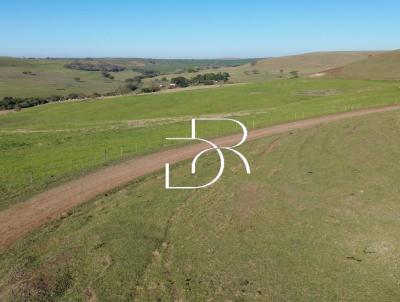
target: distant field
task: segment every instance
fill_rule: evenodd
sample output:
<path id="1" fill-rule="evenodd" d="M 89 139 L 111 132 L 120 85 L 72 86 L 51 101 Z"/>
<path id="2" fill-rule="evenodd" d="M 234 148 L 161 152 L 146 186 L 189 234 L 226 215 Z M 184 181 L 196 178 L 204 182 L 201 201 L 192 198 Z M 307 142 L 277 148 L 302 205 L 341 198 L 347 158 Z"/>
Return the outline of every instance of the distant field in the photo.
<path id="1" fill-rule="evenodd" d="M 150 70 L 165 73 L 177 71 L 195 67 L 204 68 L 213 66 L 217 67 L 226 66 L 234 66 L 254 61 L 254 59 L 186 60 L 135 59 L 99 59 L 100 62 L 115 64 L 126 67 L 124 71 L 110 73 L 114 76 L 114 80 L 107 79 L 98 71 L 86 71 L 64 68 L 65 64 L 70 63 L 74 59 L 20 59 L 4 57 L 0 57 L 0 99 L 6 96 L 19 97 L 46 97 L 52 95 L 67 95 L 70 93 L 103 93 L 113 91 L 124 83 L 125 79 L 138 75 L 140 70 Z"/>
<path id="2" fill-rule="evenodd" d="M 356 51 L 350 52 L 321 52 L 309 53 L 298 55 L 288 56 L 266 59 L 259 62 L 253 67 L 268 71 L 275 74 L 280 73 L 281 69 L 285 74 L 293 70 L 297 70 L 301 74 L 310 74 L 328 69 L 342 66 L 365 59 L 370 55 L 376 54 L 378 52 L 368 52 Z M 249 66 L 242 66 L 237 69 L 245 68 L 249 68 Z"/>
<path id="3" fill-rule="evenodd" d="M 90 93 L 97 92 L 102 93 L 112 91 L 122 84 L 122 79 L 113 81 L 105 78 L 98 72 L 82 71 L 69 69 L 62 67 L 68 62 L 64 60 L 50 60 L 40 59 L 23 60 L 4 58 L 0 58 L 0 99 L 6 96 L 19 97 L 44 97 L 52 95 L 67 95 L 72 92 L 77 93 Z M 26 75 L 22 72 L 32 72 Z M 78 77 L 79 81 L 74 80 Z"/>
<path id="4" fill-rule="evenodd" d="M 4 208 L 21 198 L 59 182 L 105 164 L 168 147 L 165 137 L 187 136 L 189 132 L 189 121 L 191 116 L 213 116 L 234 117 L 244 122 L 249 128 L 266 126 L 291 120 L 371 106 L 377 106 L 399 102 L 399 88 L 397 82 L 343 80 L 337 79 L 297 79 L 295 80 L 278 80 L 260 83 L 237 85 L 183 92 L 114 98 L 90 101 L 49 104 L 6 115 L 0 116 L 0 147 L 2 154 L 0 161 L 0 208 Z M 203 135 L 213 137 L 238 130 L 222 123 L 217 126 L 213 125 L 204 126 L 201 130 Z"/>
<path id="5" fill-rule="evenodd" d="M 400 155 L 398 129 L 400 112 L 390 112 L 328 124 L 246 144 L 241 150 L 249 159 L 253 170 L 251 175 L 245 175 L 240 162 L 227 153 L 227 168 L 221 180 L 209 189 L 190 191 L 166 191 L 163 186 L 163 173 L 158 173 L 117 192 L 111 193 L 76 209 L 64 217 L 34 232 L 0 257 L 0 300 L 5 301 L 25 301 L 30 298 L 66 301 L 81 301 L 95 298 L 99 301 L 180 301 L 205 301 L 213 299 L 219 301 L 394 301 L 400 300 L 398 262 L 400 256 L 398 184 L 400 180 L 400 167 L 397 163 Z M 196 178 L 189 177 L 186 162 L 174 168 L 174 180 L 181 184 L 201 183 L 215 172 L 217 160 L 212 156 L 202 160 Z M 378 84 L 372 82 L 364 82 L 365 89 Z M 331 98 L 325 102 L 335 103 Z"/>
<path id="6" fill-rule="evenodd" d="M 334 76 L 345 78 L 356 79 L 364 79 L 387 80 L 400 80 L 400 51 L 393 51 L 369 56 L 363 60 L 350 64 L 343 66 L 343 68 L 339 68 L 327 71 L 327 75 Z"/>
<path id="7" fill-rule="evenodd" d="M 381 52 L 322 52 L 265 59 L 237 59 L 193 60 L 143 59 L 106 58 L 100 59 L 80 59 L 81 62 L 114 64 L 126 68 L 123 72 L 110 72 L 115 79 L 110 79 L 103 77 L 100 71 L 87 71 L 65 68 L 64 64 L 71 63 L 75 59 L 21 59 L 0 57 L 0 99 L 6 96 L 19 97 L 46 97 L 52 95 L 67 95 L 71 93 L 104 93 L 113 91 L 125 83 L 126 79 L 139 75 L 143 72 L 150 71 L 161 73 L 159 77 L 144 79 L 145 85 L 156 84 L 154 80 L 160 80 L 165 77 L 169 80 L 174 77 L 181 76 L 190 78 L 200 74 L 215 72 L 227 72 L 231 75 L 230 82 L 239 83 L 259 82 L 281 78 L 291 77 L 290 71 L 298 71 L 301 76 L 346 66 L 343 72 L 345 76 L 353 78 L 373 78 L 398 79 L 397 68 L 392 72 L 386 73 L 386 67 L 391 67 L 387 59 L 377 60 L 385 54 Z M 375 59 L 369 68 L 364 71 L 363 59 L 369 62 L 371 54 Z M 376 77 L 368 76 L 376 73 Z M 399 64 L 396 60 L 394 64 Z"/>
<path id="8" fill-rule="evenodd" d="M 309 53 L 298 55 L 278 57 L 264 59 L 235 67 L 222 67 L 217 71 L 228 72 L 231 76 L 231 81 L 236 83 L 247 82 L 258 82 L 273 79 L 280 77 L 286 78 L 290 76 L 290 71 L 298 71 L 300 75 L 307 75 L 325 70 L 339 67 L 365 59 L 372 54 L 377 54 L 381 52 L 368 52 L 358 51 L 339 52 L 321 52 Z M 184 73 L 181 75 L 189 78 L 195 76 L 197 73 Z M 215 72 L 215 71 L 211 69 L 209 70 L 202 71 L 198 73 Z M 170 78 L 176 75 L 168 75 L 167 78 Z"/>

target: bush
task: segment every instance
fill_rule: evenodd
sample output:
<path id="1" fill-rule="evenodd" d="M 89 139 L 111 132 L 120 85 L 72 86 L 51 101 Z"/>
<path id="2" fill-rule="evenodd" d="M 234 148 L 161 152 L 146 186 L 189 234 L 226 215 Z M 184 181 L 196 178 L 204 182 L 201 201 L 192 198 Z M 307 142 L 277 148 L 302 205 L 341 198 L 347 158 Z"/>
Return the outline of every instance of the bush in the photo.
<path id="1" fill-rule="evenodd" d="M 190 85 L 191 81 L 188 79 L 184 77 L 180 76 L 181 77 L 176 77 L 171 79 L 171 83 L 175 84 L 180 87 L 188 87 Z"/>
<path id="2" fill-rule="evenodd" d="M 149 87 L 143 87 L 141 90 L 142 93 L 150 93 L 160 91 L 160 87 L 156 86 L 153 86 Z"/>
<path id="3" fill-rule="evenodd" d="M 143 75 L 139 76 L 143 79 L 144 78 L 150 78 L 155 77 L 159 75 L 160 75 L 160 73 L 156 71 L 152 70 L 149 70 L 144 68 L 138 67 L 136 67 L 131 69 L 135 72 L 139 72 Z"/>
<path id="4" fill-rule="evenodd" d="M 109 73 L 105 71 L 102 71 L 102 73 L 103 77 L 113 80 L 114 78 L 114 76 Z"/>
<path id="5" fill-rule="evenodd" d="M 201 69 L 197 67 L 190 67 L 188 68 L 187 69 L 188 74 L 189 73 L 193 73 L 198 71 Z"/>
<path id="6" fill-rule="evenodd" d="M 215 83 L 215 81 L 211 80 L 206 80 L 202 83 L 205 85 L 214 85 Z"/>
<path id="7" fill-rule="evenodd" d="M 133 91 L 137 90 L 138 88 L 139 87 L 132 83 L 118 87 L 117 91 L 116 89 L 116 94 L 124 94 L 131 93 Z"/>
<path id="8" fill-rule="evenodd" d="M 138 89 L 138 86 L 133 83 L 131 83 L 125 86 L 131 91 L 134 91 Z"/>
<path id="9" fill-rule="evenodd" d="M 294 70 L 288 73 L 293 77 L 291 78 L 298 78 L 299 76 L 299 72 L 296 70 Z"/>
<path id="10" fill-rule="evenodd" d="M 96 92 L 92 94 L 91 97 L 92 98 L 98 98 L 102 96 L 102 94 Z"/>
<path id="11" fill-rule="evenodd" d="M 0 102 L 0 108 L 4 110 L 18 109 L 22 108 L 26 108 L 35 106 L 48 103 L 50 99 L 46 98 L 22 98 L 4 97 Z"/>

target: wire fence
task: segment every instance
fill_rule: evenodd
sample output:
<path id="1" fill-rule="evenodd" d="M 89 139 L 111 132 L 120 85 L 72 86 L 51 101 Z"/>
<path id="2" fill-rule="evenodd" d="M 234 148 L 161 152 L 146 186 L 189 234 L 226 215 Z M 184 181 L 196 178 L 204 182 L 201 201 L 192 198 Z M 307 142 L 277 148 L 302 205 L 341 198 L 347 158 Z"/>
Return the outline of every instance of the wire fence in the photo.
<path id="1" fill-rule="evenodd" d="M 188 137 L 190 132 L 190 123 L 187 122 L 180 133 L 168 133 L 168 131 L 161 131 L 156 138 L 138 141 L 133 139 L 131 143 L 115 145 L 111 143 L 108 145 L 87 149 L 83 146 L 68 149 L 55 160 L 45 161 L 41 164 L 29 167 L 19 167 L 17 162 L 8 169 L 3 168 L 0 173 L 0 199 L 11 199 L 17 196 L 33 190 L 39 189 L 49 184 L 72 178 L 78 175 L 83 175 L 105 165 L 122 161 L 154 151 L 172 147 L 177 145 L 176 141 L 171 141 L 164 139 L 168 137 Z M 304 111 L 306 110 L 294 110 L 290 113 L 280 112 L 273 112 L 256 115 L 238 117 L 250 130 L 287 121 L 294 121 L 314 117 L 318 115 L 359 110 L 369 106 L 361 105 L 344 105 L 339 111 L 337 105 L 327 106 L 323 110 L 319 109 Z M 232 125 L 215 124 L 215 125 L 199 128 L 200 136 L 206 138 L 216 137 L 228 133 L 238 132 L 239 127 L 232 128 Z M 385 105 L 398 104 L 399 99 L 392 103 L 385 103 Z"/>

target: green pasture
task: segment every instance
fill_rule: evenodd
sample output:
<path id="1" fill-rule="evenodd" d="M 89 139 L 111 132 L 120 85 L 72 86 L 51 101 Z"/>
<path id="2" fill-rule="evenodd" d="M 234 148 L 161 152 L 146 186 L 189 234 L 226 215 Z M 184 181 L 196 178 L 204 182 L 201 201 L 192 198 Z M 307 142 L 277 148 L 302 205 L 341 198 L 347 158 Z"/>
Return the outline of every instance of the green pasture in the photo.
<path id="1" fill-rule="evenodd" d="M 24 60 L 20 59 L 0 58 L 0 99 L 6 96 L 17 97 L 46 97 L 52 95 L 67 95 L 70 93 L 92 93 L 96 92 L 101 93 L 109 92 L 114 90 L 122 84 L 125 78 L 121 78 L 114 80 L 110 80 L 103 77 L 100 72 L 83 71 L 70 69 L 62 67 L 69 61 L 65 60 L 26 59 Z M 131 77 L 135 74 L 131 71 L 132 75 L 125 73 L 126 78 Z M 31 72 L 34 74 L 25 74 L 22 72 Z"/>
<path id="2" fill-rule="evenodd" d="M 14 202 L 43 189 L 101 166 L 135 156 L 171 147 L 171 142 L 166 142 L 165 137 L 180 137 L 189 135 L 191 117 L 206 116 L 233 117 L 245 123 L 249 129 L 336 112 L 348 111 L 366 107 L 398 103 L 400 90 L 396 82 L 323 79 L 296 79 L 237 85 L 191 91 L 113 98 L 98 100 L 49 104 L 28 109 L 6 115 L 0 116 L 0 208 L 4 208 Z M 213 137 L 234 132 L 239 130 L 228 123 L 204 123 L 200 130 L 200 136 Z"/>
<path id="3" fill-rule="evenodd" d="M 69 69 L 64 67 L 65 64 L 70 62 L 74 59 L 23 59 L 4 57 L 0 57 L 0 99 L 7 96 L 12 97 L 47 97 L 53 95 L 67 95 L 71 93 L 83 93 L 87 94 L 96 93 L 104 93 L 113 91 L 120 86 L 124 84 L 125 79 L 133 77 L 140 74 L 138 70 L 134 71 L 133 69 L 150 70 L 163 73 L 172 73 L 178 70 L 182 70 L 195 67 L 203 68 L 213 66 L 219 67 L 234 66 L 247 63 L 256 60 L 254 59 L 212 60 L 173 60 L 151 59 L 113 59 L 111 58 L 95 59 L 95 61 L 125 66 L 126 70 L 119 72 L 113 72 L 114 79 L 111 80 L 102 76 L 101 72 L 97 71 L 88 71 Z"/>
<path id="4" fill-rule="evenodd" d="M 241 161 L 232 154 L 226 153 L 226 169 L 220 181 L 207 189 L 188 191 L 165 190 L 163 172 L 156 173 L 115 192 L 111 192 L 73 210 L 61 219 L 54 221 L 32 233 L 0 257 L 0 300 L 8 301 L 158 301 L 395 301 L 400 299 L 398 262 L 400 249 L 399 196 L 400 167 L 397 163 L 400 155 L 400 113 L 396 111 L 335 122 L 259 140 L 244 145 L 239 149 L 250 161 L 252 175 L 245 175 Z M 191 176 L 188 161 L 172 167 L 172 182 L 177 185 L 201 185 L 216 173 L 218 161 L 214 154 L 200 159 L 197 176 Z M 365 83 L 373 92 L 374 83 Z"/>

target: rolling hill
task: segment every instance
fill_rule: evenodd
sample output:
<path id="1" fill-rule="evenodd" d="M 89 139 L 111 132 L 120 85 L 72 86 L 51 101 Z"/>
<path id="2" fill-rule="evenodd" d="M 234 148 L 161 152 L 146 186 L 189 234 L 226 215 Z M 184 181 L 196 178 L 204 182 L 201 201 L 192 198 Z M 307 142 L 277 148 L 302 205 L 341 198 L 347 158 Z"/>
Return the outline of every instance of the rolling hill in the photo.
<path id="1" fill-rule="evenodd" d="M 400 79 L 400 50 L 396 50 L 398 51 L 393 51 L 384 53 L 372 54 L 366 58 L 360 61 L 345 65 L 345 66 L 328 70 L 325 73 L 330 76 L 336 76 L 345 78 L 358 79 L 390 80 L 395 80 Z"/>
<path id="2" fill-rule="evenodd" d="M 292 80 L 286 79 L 257 83 L 219 87 L 181 92 L 120 97 L 100 100 L 54 103 L 27 109 L 0 117 L 0 149 L 2 153 L 0 160 L 0 209 L 34 192 L 42 190 L 56 183 L 106 164 L 169 147 L 171 143 L 166 143 L 165 137 L 183 137 L 187 135 L 189 121 L 191 116 L 226 117 L 235 117 L 250 128 L 262 127 L 290 120 L 310 117 L 330 113 L 350 110 L 355 108 L 377 106 L 396 102 L 399 90 L 396 82 L 377 82 L 336 79 L 316 79 L 301 78 Z M 216 127 L 208 123 L 202 130 L 206 137 L 213 137 L 235 131 L 229 124 Z"/>
<path id="3" fill-rule="evenodd" d="M 50 58 L 45 59 L 41 58 L 22 58 L 0 57 L 0 99 L 4 97 L 47 97 L 53 95 L 67 95 L 71 93 L 83 93 L 87 94 L 98 93 L 104 93 L 113 91 L 125 83 L 126 79 L 148 72 L 152 72 L 160 74 L 176 72 L 191 69 L 195 70 L 200 69 L 236 66 L 257 60 L 255 59 L 169 59 L 113 58 L 96 58 L 78 59 L 62 58 L 58 59 Z M 102 75 L 101 71 L 75 68 L 64 68 L 73 65 L 77 62 L 81 64 L 102 65 L 110 65 L 117 66 L 122 70 L 118 72 L 111 72 L 112 78 L 107 78 Z"/>
<path id="4" fill-rule="evenodd" d="M 256 64 L 247 64 L 236 68 L 243 70 L 249 70 L 256 69 L 270 73 L 277 74 L 282 72 L 285 73 L 295 70 L 302 74 L 308 74 L 345 65 L 366 59 L 370 55 L 376 54 L 376 52 L 356 51 L 335 51 L 331 52 L 315 52 L 291 56 L 286 56 L 282 57 L 265 59 L 257 62 Z"/>
<path id="5" fill-rule="evenodd" d="M 345 65 L 366 59 L 371 55 L 375 55 L 382 52 L 370 51 L 334 51 L 332 52 L 316 52 L 297 55 L 269 58 L 249 63 L 234 67 L 221 67 L 216 71 L 227 72 L 231 75 L 231 82 L 255 82 L 268 80 L 279 77 L 288 77 L 291 71 L 298 71 L 300 75 L 308 75 L 330 69 L 341 67 Z M 183 73 L 180 75 L 190 78 L 200 73 L 215 72 L 215 69 L 203 70 L 197 73 Z M 171 75 L 167 77 L 168 79 L 177 75 Z"/>

